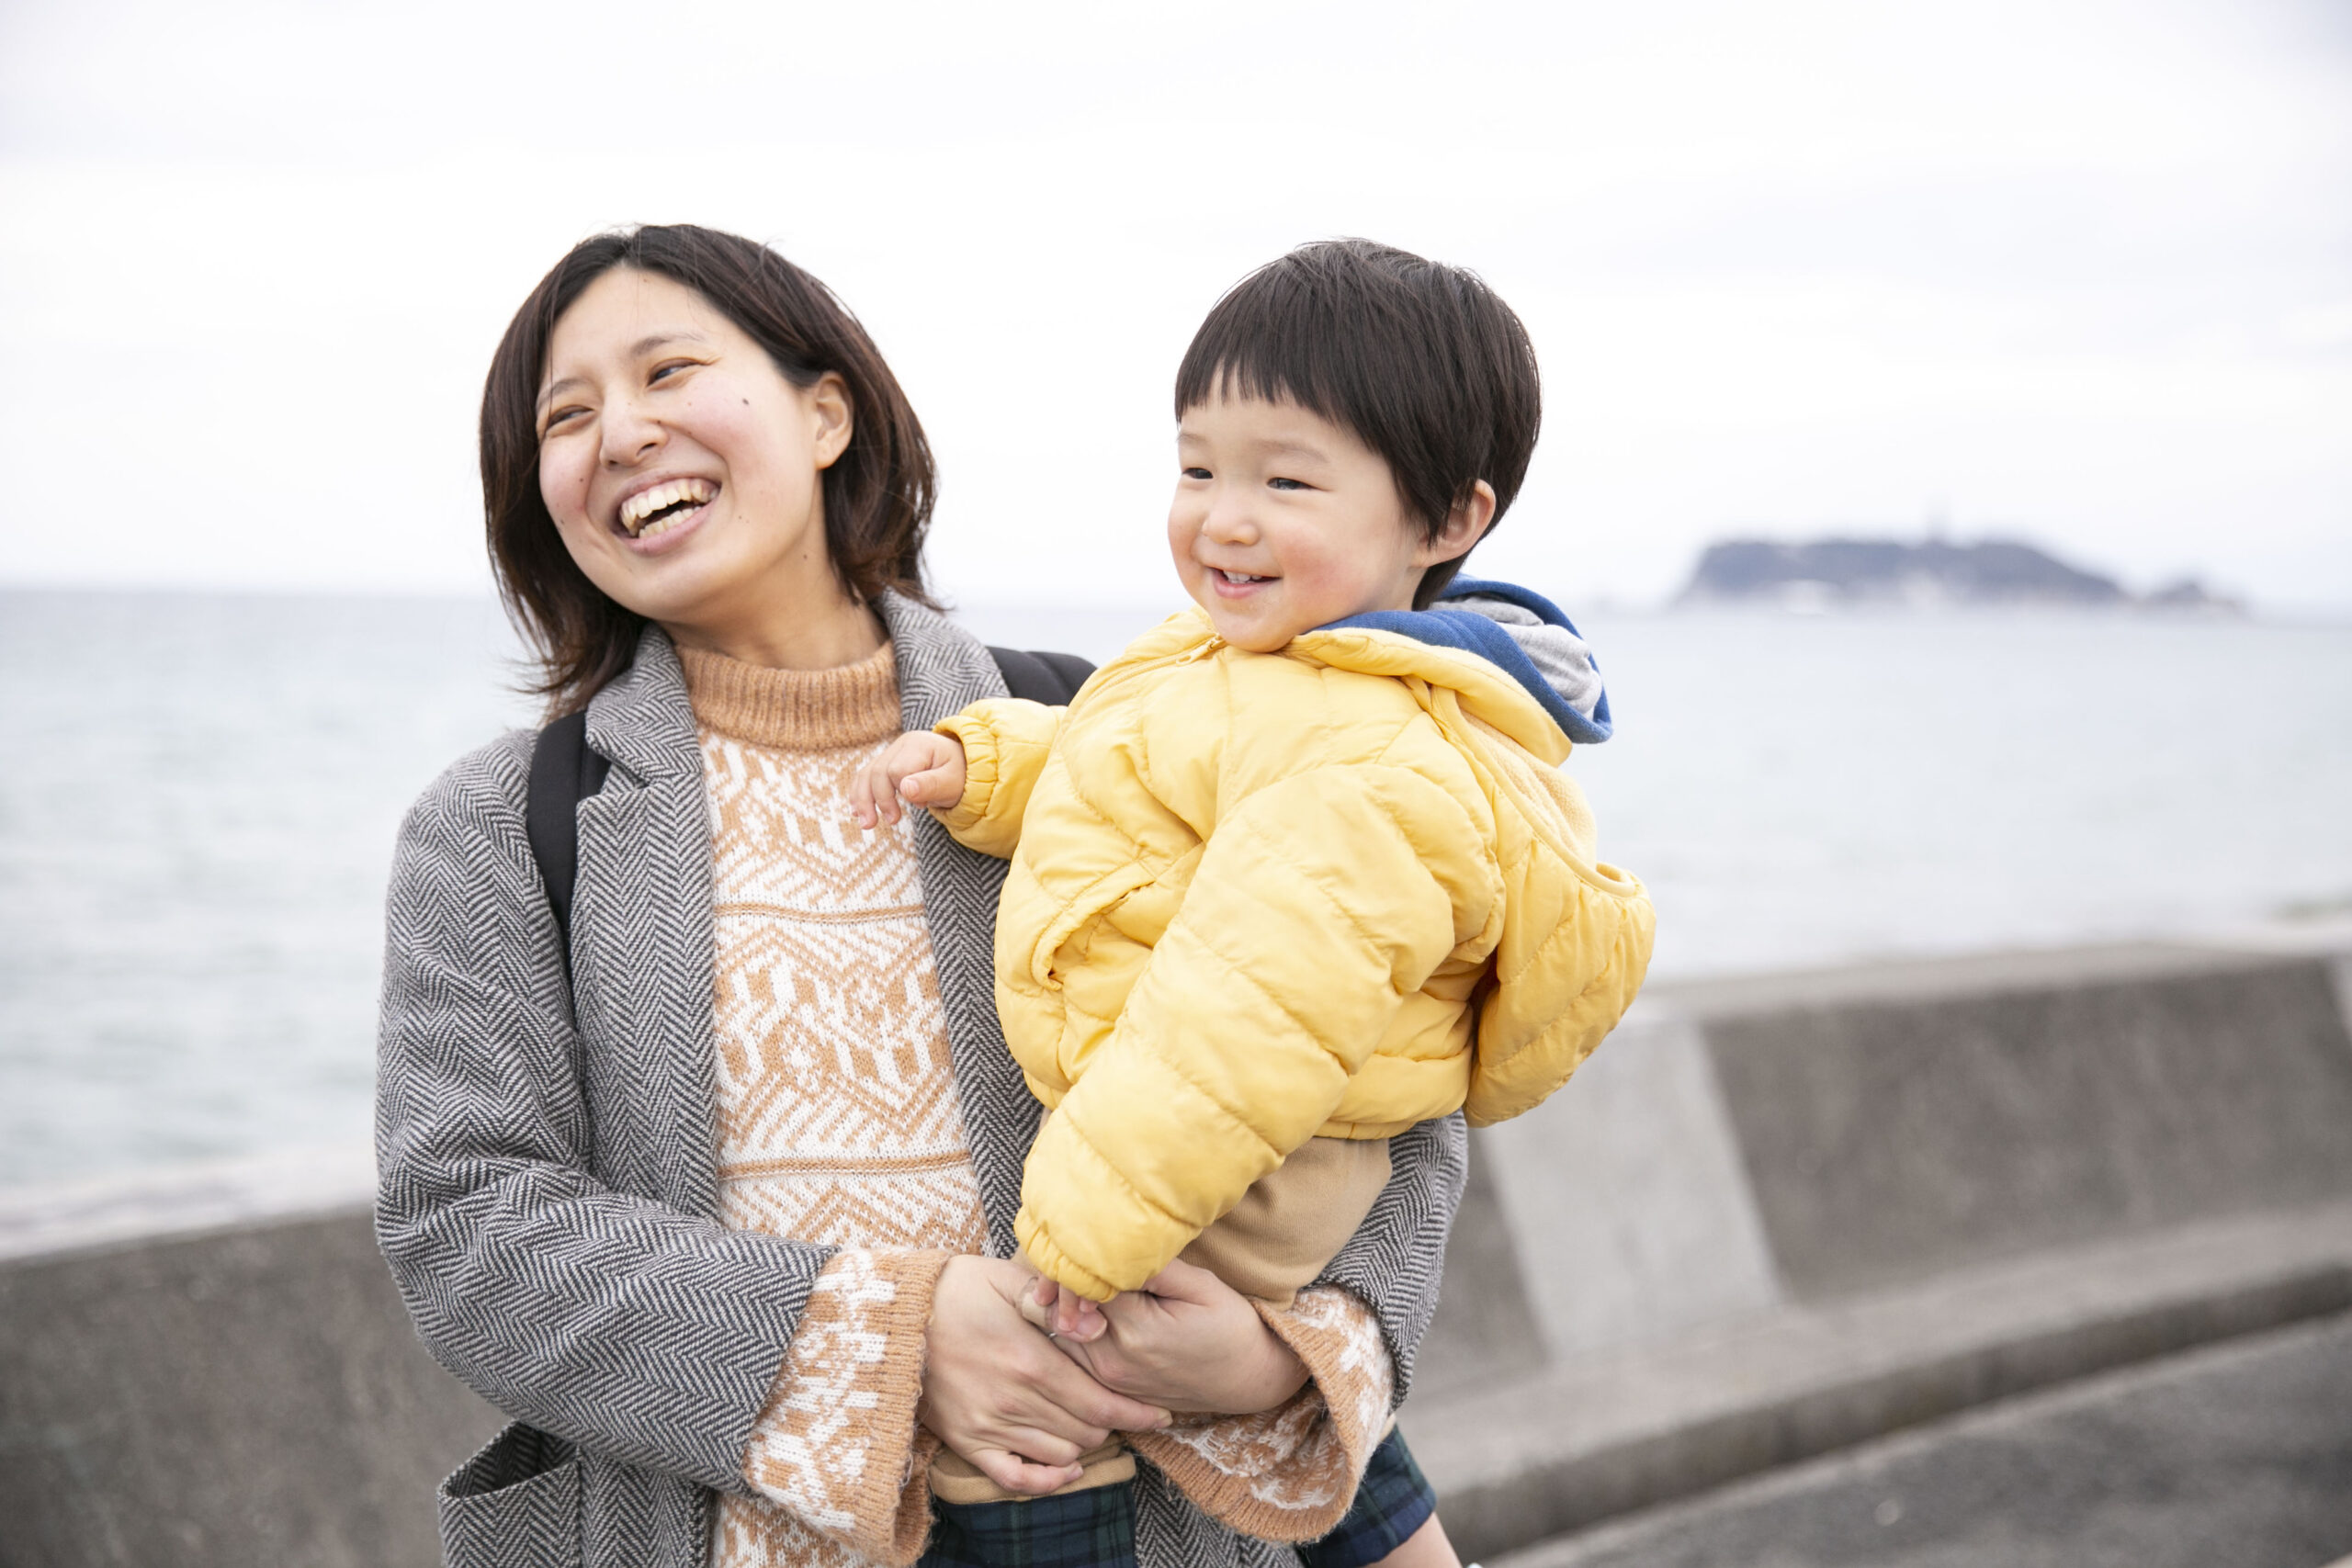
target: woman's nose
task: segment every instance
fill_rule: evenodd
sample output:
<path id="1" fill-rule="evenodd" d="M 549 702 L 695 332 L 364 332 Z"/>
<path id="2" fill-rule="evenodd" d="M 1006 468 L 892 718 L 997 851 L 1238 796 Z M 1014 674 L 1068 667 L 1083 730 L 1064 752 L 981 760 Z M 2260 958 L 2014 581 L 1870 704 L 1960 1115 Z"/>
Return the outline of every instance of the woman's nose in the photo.
<path id="1" fill-rule="evenodd" d="M 632 467 L 661 447 L 667 436 L 664 428 L 646 412 L 635 399 L 620 398 L 607 403 L 601 419 L 602 459 L 608 467 Z"/>

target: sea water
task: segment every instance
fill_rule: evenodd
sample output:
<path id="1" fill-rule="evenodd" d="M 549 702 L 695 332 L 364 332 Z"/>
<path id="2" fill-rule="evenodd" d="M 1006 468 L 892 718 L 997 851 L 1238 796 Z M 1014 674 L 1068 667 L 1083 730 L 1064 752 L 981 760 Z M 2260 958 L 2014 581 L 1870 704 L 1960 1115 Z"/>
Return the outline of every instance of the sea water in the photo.
<path id="1" fill-rule="evenodd" d="M 1604 856 L 1645 878 L 1660 909 L 1657 973 L 1683 976 L 1914 953 L 2199 933 L 2352 902 L 2352 626 L 2091 615 L 1792 615 L 1598 613 L 1580 618 L 1608 676 L 1619 734 L 1569 761 L 1594 802 Z M 515 691 L 514 645 L 491 604 L 461 601 L 0 592 L 0 1187 L 366 1137 L 385 877 L 401 813 L 449 761 L 536 712 Z M 974 607 L 962 617 L 989 640 L 1108 657 L 1158 610 Z"/>

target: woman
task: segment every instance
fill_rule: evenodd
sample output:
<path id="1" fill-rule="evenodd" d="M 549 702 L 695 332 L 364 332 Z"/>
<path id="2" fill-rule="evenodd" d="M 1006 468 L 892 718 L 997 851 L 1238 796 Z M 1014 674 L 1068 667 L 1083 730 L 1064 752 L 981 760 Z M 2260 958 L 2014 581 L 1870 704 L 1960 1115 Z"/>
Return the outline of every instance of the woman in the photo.
<path id="1" fill-rule="evenodd" d="M 553 708 L 578 710 L 610 777 L 578 806 L 578 888 L 565 941 L 523 829 L 533 736 L 515 733 L 462 760 L 421 799 L 403 828 L 390 893 L 379 1101 L 379 1240 L 423 1338 L 449 1370 L 518 1420 L 445 1485 L 440 1506 L 448 1561 L 659 1568 L 912 1560 L 932 1526 L 922 1475 L 942 1443 L 1012 1491 L 1051 1494 L 1112 1431 L 1166 1428 L 1174 1454 L 1133 1488 L 1135 1550 L 1145 1566 L 1289 1560 L 1260 1538 L 1329 1528 L 1408 1380 L 1464 1167 L 1458 1117 L 1397 1142 L 1395 1179 L 1362 1231 L 1293 1312 L 1262 1317 L 1204 1272 L 1180 1269 L 1113 1308 L 1110 1337 L 1067 1353 L 1021 1317 L 1010 1226 L 1038 1111 L 1001 1040 L 990 1002 L 989 948 L 1001 864 L 960 849 L 927 818 L 868 838 L 848 822 L 848 789 L 873 748 L 1005 688 L 987 651 L 928 607 L 920 560 L 933 479 L 921 425 L 864 331 L 816 280 L 750 241 L 682 226 L 597 238 L 574 248 L 523 304 L 492 361 L 481 423 L 489 542 L 508 607 L 537 645 Z"/>

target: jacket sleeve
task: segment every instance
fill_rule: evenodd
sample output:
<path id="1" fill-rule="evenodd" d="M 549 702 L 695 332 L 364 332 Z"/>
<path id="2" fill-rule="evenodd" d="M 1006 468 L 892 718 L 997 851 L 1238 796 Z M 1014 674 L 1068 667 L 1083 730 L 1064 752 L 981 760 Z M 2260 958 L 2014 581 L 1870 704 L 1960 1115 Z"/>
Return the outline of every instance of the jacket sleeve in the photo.
<path id="1" fill-rule="evenodd" d="M 1535 832 L 1504 869 L 1509 916 L 1494 957 L 1494 977 L 1480 1001 L 1477 1054 L 1465 1109 L 1471 1126 L 1484 1126 L 1523 1113 L 1557 1090 L 1618 1022 L 1644 982 L 1653 946 L 1656 913 L 1641 882 L 1618 868 L 1591 858 L 1591 815 L 1576 783 L 1563 773 L 1521 762 L 1516 769 L 1515 786 L 1546 795 L 1551 810 L 1531 820 L 1555 824 L 1561 831 Z"/>
<path id="2" fill-rule="evenodd" d="M 965 748 L 966 783 L 964 795 L 954 808 L 935 813 L 953 836 L 967 847 L 1000 859 L 1010 859 L 1018 846 L 1023 816 L 1035 787 L 1044 771 L 1066 709 L 1012 697 L 979 702 L 935 726 L 937 731 L 957 739 Z"/>
<path id="3" fill-rule="evenodd" d="M 1316 768 L 1264 785 L 1228 809 L 1209 839 L 1181 908 L 1156 946 L 1115 1026 L 1048 1122 L 1030 1154 L 1015 1233 L 1033 1263 L 1060 1282 L 1098 1300 L 1138 1287 L 1323 1125 L 1401 1006 L 1458 944 L 1486 930 L 1501 889 L 1485 834 L 1458 798 L 1424 774 L 1402 766 L 1364 763 Z"/>
<path id="4" fill-rule="evenodd" d="M 744 1448 L 830 1249 L 741 1231 L 603 1185 L 589 1173 L 587 1112 L 554 925 L 526 847 L 520 812 L 527 745 L 510 741 L 459 763 L 420 800 L 402 828 L 390 884 L 377 1097 L 378 1239 L 420 1337 L 443 1366 L 494 1405 L 537 1427 L 627 1462 L 741 1493 Z"/>

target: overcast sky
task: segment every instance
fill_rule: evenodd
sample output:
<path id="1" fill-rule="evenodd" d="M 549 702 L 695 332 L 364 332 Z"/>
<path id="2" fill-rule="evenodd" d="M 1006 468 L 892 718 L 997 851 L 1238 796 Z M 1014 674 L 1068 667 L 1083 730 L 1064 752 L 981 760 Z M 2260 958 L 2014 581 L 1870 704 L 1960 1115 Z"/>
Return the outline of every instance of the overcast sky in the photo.
<path id="1" fill-rule="evenodd" d="M 765 238 L 829 281 L 866 321 L 910 390 L 942 457 L 934 574 L 967 602 L 1172 599 L 1159 534 L 1173 469 L 1169 382 L 1200 314 L 1238 275 L 1306 238 L 1363 233 L 1478 268 L 1529 321 L 1546 372 L 1545 435 L 1527 487 L 1481 564 L 1578 604 L 1665 596 L 1711 537 L 1842 531 L 2025 535 L 2139 586 L 2192 571 L 2275 605 L 2352 607 L 2352 6 L 2323 0 L 1332 6 L 440 6 L 5 0 L 0 12 L 0 457 L 15 478 L 0 517 L 0 582 L 482 590 L 471 421 L 487 357 L 513 308 L 571 241 L 612 223 L 692 220 Z"/>

